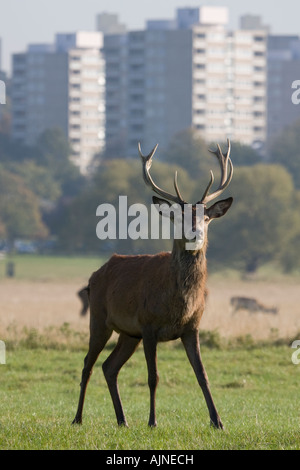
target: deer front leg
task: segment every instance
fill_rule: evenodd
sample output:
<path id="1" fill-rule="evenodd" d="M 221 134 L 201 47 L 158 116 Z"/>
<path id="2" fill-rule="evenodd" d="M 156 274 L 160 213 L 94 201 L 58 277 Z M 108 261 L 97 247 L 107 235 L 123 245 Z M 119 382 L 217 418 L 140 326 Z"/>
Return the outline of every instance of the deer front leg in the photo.
<path id="1" fill-rule="evenodd" d="M 187 355 L 192 366 L 194 370 L 196 376 L 205 398 L 209 412 L 211 423 L 213 426 L 219 429 L 223 429 L 223 425 L 216 409 L 209 387 L 208 378 L 201 359 L 200 350 L 199 339 L 199 335 L 198 331 L 193 330 L 183 335 L 181 339 L 185 348 Z"/>
<path id="2" fill-rule="evenodd" d="M 147 364 L 148 372 L 148 383 L 150 391 L 150 412 L 148 424 L 150 427 L 154 427 L 157 425 L 155 408 L 156 390 L 158 384 L 159 378 L 157 370 L 157 359 L 156 354 L 157 344 L 157 340 L 156 336 L 151 327 L 148 327 L 143 329 L 143 339 L 144 351 Z"/>

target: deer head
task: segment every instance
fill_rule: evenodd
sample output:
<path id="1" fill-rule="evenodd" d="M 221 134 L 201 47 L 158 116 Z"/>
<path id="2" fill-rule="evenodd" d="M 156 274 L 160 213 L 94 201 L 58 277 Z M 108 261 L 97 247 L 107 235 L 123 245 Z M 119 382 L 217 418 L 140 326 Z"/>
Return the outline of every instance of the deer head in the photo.
<path id="1" fill-rule="evenodd" d="M 182 234 L 181 241 L 184 245 L 186 249 L 197 251 L 201 250 L 205 243 L 207 238 L 207 227 L 211 221 L 224 215 L 231 206 L 233 199 L 232 197 L 215 202 L 212 206 L 207 207 L 207 204 L 220 196 L 230 183 L 233 173 L 233 166 L 230 157 L 230 141 L 228 140 L 228 146 L 226 155 L 224 155 L 219 143 L 216 150 L 208 150 L 217 157 L 221 170 L 221 176 L 219 186 L 214 192 L 210 193 L 210 190 L 214 182 L 214 176 L 212 170 L 210 173 L 210 180 L 200 200 L 194 204 L 190 204 L 184 201 L 179 190 L 177 179 L 177 171 L 175 172 L 174 181 L 174 186 L 176 194 L 172 194 L 160 188 L 153 180 L 150 174 L 150 170 L 152 163 L 152 159 L 158 146 L 157 144 L 150 153 L 146 157 L 142 153 L 140 144 L 138 144 L 139 151 L 143 166 L 143 177 L 146 184 L 157 194 L 162 197 L 153 196 L 152 200 L 158 209 L 160 214 L 165 217 L 169 217 L 179 228 L 179 232 Z"/>

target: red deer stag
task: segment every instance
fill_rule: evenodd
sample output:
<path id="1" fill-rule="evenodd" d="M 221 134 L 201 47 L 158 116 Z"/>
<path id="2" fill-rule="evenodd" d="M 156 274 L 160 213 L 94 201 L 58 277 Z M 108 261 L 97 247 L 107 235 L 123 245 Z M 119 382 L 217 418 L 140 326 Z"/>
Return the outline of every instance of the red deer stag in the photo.
<path id="1" fill-rule="evenodd" d="M 228 186 L 232 178 L 233 168 L 230 156 L 230 143 L 228 139 L 228 149 L 225 156 L 219 145 L 216 151 L 211 151 L 218 159 L 221 169 L 221 179 L 218 189 L 209 193 L 215 179 L 212 172 L 208 186 L 199 202 L 204 212 L 204 224 L 202 216 L 203 239 L 196 242 L 193 250 L 187 250 L 185 244 L 187 240 L 184 235 L 181 239 L 174 239 L 172 252 L 164 252 L 154 255 L 114 255 L 97 271 L 93 273 L 89 281 L 88 290 L 90 309 L 90 336 L 89 349 L 84 361 L 78 409 L 73 423 L 81 423 L 83 407 L 86 389 L 95 361 L 114 331 L 119 333 L 117 345 L 102 366 L 114 407 L 118 424 L 127 426 L 118 389 L 117 379 L 120 369 L 132 355 L 142 339 L 148 371 L 148 383 L 150 391 L 150 405 L 149 426 L 156 426 L 155 401 L 156 390 L 159 380 L 156 355 L 157 343 L 181 338 L 188 357 L 203 393 L 208 407 L 211 424 L 218 428 L 224 428 L 212 398 L 206 373 L 200 356 L 199 333 L 199 324 L 205 307 L 207 266 L 206 267 L 207 228 L 211 220 L 223 216 L 232 204 L 232 198 L 219 201 L 207 208 L 208 203 L 219 196 Z M 170 201 L 177 204 L 184 216 L 185 204 L 178 189 L 176 173 L 174 183 L 176 195 L 164 191 L 155 184 L 149 172 L 157 145 L 148 156 L 143 156 L 139 145 L 139 150 L 143 166 L 143 177 L 147 185 L 156 193 L 166 199 L 153 197 L 154 204 L 159 205 L 159 213 L 170 218 Z M 192 207 L 192 216 L 193 234 L 197 231 L 196 203 Z"/>

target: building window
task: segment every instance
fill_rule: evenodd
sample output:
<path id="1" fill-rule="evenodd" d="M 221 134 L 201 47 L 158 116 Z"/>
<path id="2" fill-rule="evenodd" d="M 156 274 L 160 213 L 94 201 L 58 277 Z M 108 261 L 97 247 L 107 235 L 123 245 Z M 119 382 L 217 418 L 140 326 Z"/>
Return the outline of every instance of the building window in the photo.
<path id="1" fill-rule="evenodd" d="M 264 72 L 264 70 L 265 70 L 263 66 L 254 66 L 254 71 L 257 72 Z"/>
<path id="2" fill-rule="evenodd" d="M 264 38 L 265 40 L 264 36 L 254 36 L 254 41 L 257 42 L 264 42 Z"/>

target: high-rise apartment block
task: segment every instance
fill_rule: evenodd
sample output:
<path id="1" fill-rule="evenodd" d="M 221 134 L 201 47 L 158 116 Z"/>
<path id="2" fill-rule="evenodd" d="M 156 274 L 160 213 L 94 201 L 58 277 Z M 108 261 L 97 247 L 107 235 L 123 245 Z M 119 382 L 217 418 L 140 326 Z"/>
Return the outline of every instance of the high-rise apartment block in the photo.
<path id="1" fill-rule="evenodd" d="M 176 132 L 191 127 L 199 131 L 206 141 L 223 141 L 228 137 L 262 150 L 266 137 L 266 52 L 267 34 L 265 30 L 239 30 L 232 32 L 227 31 L 228 12 L 225 7 L 178 8 L 176 20 L 148 21 L 146 30 L 105 36 L 104 49 L 106 60 L 106 141 L 108 148 L 123 147 L 124 155 L 131 156 L 136 154 L 137 142 L 141 142 L 146 151 L 158 141 L 162 147 L 167 145 Z"/>
<path id="2" fill-rule="evenodd" d="M 228 8 L 204 6 L 197 8 L 178 8 L 175 19 L 149 20 L 144 30 L 128 31 L 115 14 L 103 13 L 96 16 L 97 31 L 68 34 L 57 34 L 54 45 L 29 45 L 27 52 L 13 55 L 12 104 L 12 136 L 29 144 L 33 144 L 44 129 L 57 126 L 63 129 L 72 147 L 72 159 L 85 173 L 94 155 L 105 148 L 108 155 L 123 157 L 135 156 L 140 141 L 145 152 L 158 142 L 161 147 L 166 147 L 176 133 L 184 129 L 193 128 L 208 142 L 223 142 L 228 138 L 256 148 L 263 154 L 267 143 L 285 127 L 300 116 L 300 105 L 296 106 L 291 100 L 293 80 L 300 80 L 300 40 L 298 36 L 270 36 L 269 27 L 262 23 L 260 16 L 246 15 L 241 18 L 240 29 L 228 31 Z"/>
<path id="3" fill-rule="evenodd" d="M 54 45 L 35 45 L 29 46 L 27 52 L 13 55 L 12 106 L 12 137 L 28 144 L 34 144 L 40 134 L 48 128 L 55 127 L 62 128 L 72 147 L 72 159 L 80 168 L 82 172 L 86 172 L 94 154 L 103 149 L 105 140 L 105 87 L 104 60 L 102 51 L 103 43 L 103 35 L 99 32 L 81 32 L 70 34 L 57 34 Z"/>
<path id="4" fill-rule="evenodd" d="M 289 125 L 300 119 L 300 104 L 294 103 L 292 99 L 293 90 L 292 85 L 296 80 L 300 80 L 300 38 L 296 35 L 291 36 L 283 35 L 270 35 L 268 38 L 268 100 L 267 107 L 268 113 L 267 118 L 268 126 L 267 141 L 271 144 L 274 137 L 275 137 Z"/>

